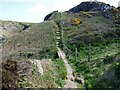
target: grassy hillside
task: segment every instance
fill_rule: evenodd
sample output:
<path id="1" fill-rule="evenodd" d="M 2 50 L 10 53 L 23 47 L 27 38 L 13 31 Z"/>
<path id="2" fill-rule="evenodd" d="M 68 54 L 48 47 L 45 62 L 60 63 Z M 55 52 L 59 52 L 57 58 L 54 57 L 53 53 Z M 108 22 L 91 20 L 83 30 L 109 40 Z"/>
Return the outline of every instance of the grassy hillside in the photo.
<path id="1" fill-rule="evenodd" d="M 6 56 L 10 56 L 10 55 L 15 57 L 15 55 L 18 56 L 26 58 L 32 57 L 30 58 L 35 58 L 39 59 L 45 57 L 49 57 L 53 56 L 56 51 L 55 42 L 53 29 L 53 26 L 51 22 L 44 22 L 42 23 L 33 25 L 30 29 L 22 32 L 13 36 L 6 41 L 3 47 L 4 47 L 3 50 L 3 59 L 5 55 Z"/>
<path id="2" fill-rule="evenodd" d="M 6 21 L 0 20 L 0 33 L 4 38 L 8 38 L 14 34 L 21 32 L 26 29 L 31 28 L 29 27 L 33 24 L 31 23 L 26 23 L 11 21 Z"/>
<path id="3" fill-rule="evenodd" d="M 15 88 L 54 88 L 63 87 L 65 83 L 64 78 L 65 80 L 66 74 L 66 69 L 65 69 L 63 61 L 61 59 L 57 59 L 52 61 L 53 60 L 49 59 L 38 60 L 41 64 L 44 72 L 42 76 L 41 73 L 40 73 L 38 68 L 35 63 L 32 62 L 36 60 L 30 59 L 21 59 L 19 60 L 9 60 L 6 62 L 1 65 L 3 65 L 2 70 L 2 87 L 6 89 Z"/>
<path id="4" fill-rule="evenodd" d="M 61 12 L 55 11 L 51 13 L 45 17 L 45 21 L 41 23 L 32 24 L 15 22 L 8 21 L 0 21 L 0 28 L 2 32 L 5 37 L 9 37 L 3 42 L 2 63 L 2 70 L 3 68 L 2 75 L 3 80 L 2 84 L 4 88 L 13 88 L 17 87 L 22 88 L 30 87 L 45 88 L 53 88 L 64 87 L 67 72 L 65 66 L 63 62 L 59 57 L 57 53 L 57 47 L 56 43 L 59 43 L 58 47 L 62 49 L 66 53 L 68 61 L 74 70 L 75 82 L 77 82 L 79 87 L 90 88 L 113 88 L 116 90 L 120 90 L 120 31 L 120 11 L 116 8 L 111 6 L 104 3 L 96 3 L 93 7 L 89 8 L 89 7 L 85 5 L 91 5 L 91 2 L 86 2 L 81 6 L 75 7 L 65 12 Z M 44 76 L 39 73 L 39 67 L 36 66 L 38 65 L 32 62 L 36 60 L 40 62 L 44 72 Z M 84 84 L 78 79 L 82 77 L 85 82 Z M 111 8 L 106 10 L 106 6 Z M 61 39 L 57 41 L 56 37 Z M 25 26 L 28 25 L 28 27 Z M 86 7 L 84 8 L 81 7 Z"/>
<path id="5" fill-rule="evenodd" d="M 23 88 L 29 87 L 30 88 L 52 88 L 63 87 L 65 83 L 66 74 L 66 69 L 62 60 L 58 58 L 57 53 L 55 38 L 54 32 L 55 28 L 55 26 L 52 21 L 46 21 L 41 23 L 35 24 L 28 30 L 23 31 L 10 37 L 7 41 L 3 43 L 3 54 L 2 52 L 3 57 L 3 61 L 2 66 L 3 64 L 2 70 L 3 68 L 2 75 L 3 80 L 2 82 L 3 88 L 14 88 L 18 87 Z M 39 70 L 35 63 L 31 63 L 36 60 L 38 60 L 41 64 L 44 72 L 44 76 L 39 73 Z"/>
<path id="6" fill-rule="evenodd" d="M 54 20 L 58 26 L 61 31 L 63 36 L 61 37 L 62 39 L 63 49 L 66 53 L 68 58 L 71 65 L 74 69 L 74 73 L 77 79 L 81 74 L 84 76 L 85 82 L 85 87 L 88 88 L 116 88 L 116 89 L 120 88 L 119 74 L 118 74 L 120 69 L 119 62 L 120 57 L 119 55 L 120 35 L 119 30 L 120 32 L 120 28 L 118 23 L 116 23 L 116 19 L 117 20 L 113 14 L 113 10 L 112 10 L 108 12 L 114 17 L 111 16 L 113 20 L 104 16 L 102 11 L 91 11 L 85 12 L 81 11 L 77 13 L 73 13 L 65 12 L 62 13 L 58 12 L 54 12 L 49 19 L 50 20 Z M 120 16 L 119 12 L 114 12 L 116 16 Z"/>

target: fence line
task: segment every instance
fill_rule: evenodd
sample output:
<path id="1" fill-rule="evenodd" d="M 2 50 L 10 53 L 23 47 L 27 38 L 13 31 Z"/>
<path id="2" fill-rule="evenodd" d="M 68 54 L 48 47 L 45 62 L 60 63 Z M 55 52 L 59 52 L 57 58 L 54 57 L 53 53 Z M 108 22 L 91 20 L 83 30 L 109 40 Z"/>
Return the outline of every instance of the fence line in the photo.
<path id="1" fill-rule="evenodd" d="M 72 56 L 75 56 L 75 52 L 74 54 L 64 43 L 63 45 L 70 54 L 72 54 Z"/>

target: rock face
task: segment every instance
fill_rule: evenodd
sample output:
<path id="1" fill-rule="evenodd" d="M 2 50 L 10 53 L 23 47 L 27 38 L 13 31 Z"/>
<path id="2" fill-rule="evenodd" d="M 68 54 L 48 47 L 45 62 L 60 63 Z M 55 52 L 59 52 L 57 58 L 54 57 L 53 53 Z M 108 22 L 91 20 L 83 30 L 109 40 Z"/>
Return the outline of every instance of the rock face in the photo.
<path id="1" fill-rule="evenodd" d="M 75 77 L 75 81 L 79 83 L 84 85 L 85 81 L 84 82 L 84 78 L 82 74 L 81 74 L 77 77 Z"/>
<path id="2" fill-rule="evenodd" d="M 4 21 L 0 20 L 0 35 L 1 33 L 0 40 L 4 41 L 2 40 L 6 40 L 6 38 L 8 38 L 12 36 L 12 35 L 20 32 L 25 30 L 29 28 L 31 26 L 29 24 L 20 22 L 10 21 Z M 1 42 L 0 41 L 0 43 L 1 43 Z"/>
<path id="3" fill-rule="evenodd" d="M 116 8 L 119 10 L 120 10 L 120 7 Z"/>
<path id="4" fill-rule="evenodd" d="M 19 77 L 21 76 L 25 76 L 29 74 L 29 72 L 30 74 L 32 70 L 32 66 L 30 62 L 24 61 L 21 61 L 17 62 L 17 75 L 18 73 Z"/>
<path id="5" fill-rule="evenodd" d="M 29 28 L 30 25 L 26 23 L 17 22 L 13 21 L 1 21 L 0 19 L 0 30 L 9 30 L 13 31 L 18 30 L 24 30 L 28 28 Z"/>
<path id="6" fill-rule="evenodd" d="M 0 21 L 0 30 L 11 30 L 15 31 L 13 30 L 23 29 L 24 28 L 22 24 L 17 22 L 7 21 Z"/>
<path id="7" fill-rule="evenodd" d="M 42 75 L 44 75 L 44 71 L 42 67 L 41 62 L 40 60 L 35 60 L 37 59 L 33 60 L 33 62 L 32 63 L 37 66 L 38 70 L 38 72 Z"/>
<path id="8" fill-rule="evenodd" d="M 95 10 L 104 11 L 110 8 L 112 8 L 112 6 L 111 6 L 108 4 L 107 4 L 100 2 L 94 2 L 90 1 L 92 2 L 83 2 L 80 4 L 70 9 L 69 12 L 77 13 L 81 11 L 86 11 Z"/>
<path id="9" fill-rule="evenodd" d="M 46 20 L 50 20 L 50 18 L 55 12 L 59 12 L 58 11 L 54 11 L 52 12 L 46 16 L 45 15 L 44 22 Z"/>

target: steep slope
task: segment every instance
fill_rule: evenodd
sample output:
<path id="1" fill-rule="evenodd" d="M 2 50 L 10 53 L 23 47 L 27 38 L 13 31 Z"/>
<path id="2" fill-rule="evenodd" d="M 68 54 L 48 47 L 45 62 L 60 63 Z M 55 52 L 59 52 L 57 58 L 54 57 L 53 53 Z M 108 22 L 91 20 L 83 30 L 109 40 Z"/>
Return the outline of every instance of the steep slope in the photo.
<path id="1" fill-rule="evenodd" d="M 116 90 L 120 90 L 120 52 L 119 48 L 120 44 L 120 13 L 118 9 L 114 7 L 104 3 L 100 2 L 84 2 L 74 7 L 68 11 L 62 12 L 55 11 L 51 13 L 45 17 L 45 21 L 41 23 L 33 24 L 30 28 L 23 30 L 21 23 L 17 23 L 17 26 L 10 22 L 8 22 L 12 28 L 8 28 L 8 32 L 12 30 L 12 35 L 10 32 L 9 38 L 3 43 L 2 62 L 2 83 L 3 87 L 8 89 L 13 88 L 36 88 L 34 87 L 41 88 L 60 88 L 65 86 L 67 88 L 72 87 L 76 87 L 76 82 L 78 85 L 77 87 L 88 89 L 89 88 L 113 88 Z M 13 34 L 17 29 L 19 33 Z M 5 29 L 1 25 L 1 29 L 5 31 Z M 70 80 L 72 76 L 73 80 Z M 56 49 L 59 47 L 60 50 Z M 4 26 L 5 28 L 9 26 Z M 67 82 L 66 84 L 65 79 Z"/>
<path id="2" fill-rule="evenodd" d="M 29 88 L 54 88 L 63 87 L 65 82 L 64 80 L 65 76 L 63 75 L 65 75 L 65 71 L 64 64 L 61 59 L 54 61 L 53 61 L 50 59 L 37 60 L 35 59 L 28 59 L 24 58 L 26 59 L 12 60 L 8 60 L 8 61 L 3 63 L 2 66 L 2 88 L 6 90 L 6 89 L 8 90 L 16 88 L 22 88 L 20 89 Z M 43 74 L 39 73 L 42 72 L 38 70 L 40 70 L 38 66 L 39 65 L 41 64 L 41 67 L 44 73 Z M 35 63 L 36 62 L 38 63 Z"/>
<path id="3" fill-rule="evenodd" d="M 29 27 L 33 24 L 31 23 L 26 23 L 11 21 L 6 21 L 0 20 L 0 36 L 1 34 L 0 39 L 1 43 L 6 40 L 8 40 L 6 39 L 17 33 L 19 33 L 29 28 L 31 28 Z"/>
<path id="4" fill-rule="evenodd" d="M 120 7 L 116 8 L 119 10 L 120 10 Z"/>
<path id="5" fill-rule="evenodd" d="M 26 30 L 13 36 L 10 38 L 9 39 L 9 40 L 4 43 L 3 48 L 3 59 L 5 55 L 6 56 L 12 55 L 12 56 L 16 54 L 20 55 L 24 57 L 28 55 L 28 57 L 45 57 L 39 52 L 42 52 L 46 54 L 47 56 L 47 52 L 48 53 L 48 57 L 50 53 L 48 52 L 52 52 L 50 49 L 54 48 L 53 51 L 55 50 L 55 44 L 54 33 L 52 29 L 53 29 L 53 27 L 52 23 L 48 22 L 44 22 L 40 24 L 36 24 L 32 26 L 29 30 Z"/>
<path id="6" fill-rule="evenodd" d="M 66 83 L 64 87 L 65 88 L 77 88 L 77 83 L 74 82 L 75 77 L 73 75 L 73 71 L 70 65 L 68 64 L 65 53 L 61 50 L 59 49 L 61 48 L 58 48 L 58 52 L 59 58 L 60 56 L 63 60 L 65 64 L 65 66 L 67 70 L 67 78 Z"/>
<path id="7" fill-rule="evenodd" d="M 62 39 L 62 33 L 59 27 L 61 27 L 57 25 L 56 22 L 53 21 L 53 22 L 56 26 L 56 30 L 57 29 L 55 32 L 56 36 L 56 45 L 58 52 L 57 50 L 58 55 L 63 61 L 64 62 L 67 74 L 66 78 L 65 82 L 66 80 L 64 87 L 65 88 L 77 88 L 77 84 L 78 83 L 74 82 L 75 78 L 73 74 L 73 70 L 69 63 L 68 64 L 68 60 L 67 60 L 65 52 L 61 50 L 63 46 L 62 45 L 62 41 L 63 37 Z M 61 48 L 61 49 L 60 50 L 60 48 Z"/>
<path id="8" fill-rule="evenodd" d="M 108 4 L 102 2 L 98 2 L 90 1 L 92 2 L 86 1 L 88 2 L 83 2 L 76 6 L 70 9 L 69 12 L 77 13 L 81 11 L 86 11 L 84 12 L 92 10 L 93 11 L 94 10 L 95 11 L 99 11 L 97 10 L 102 11 L 104 11 L 113 7 Z"/>
<path id="9" fill-rule="evenodd" d="M 41 23 L 35 24 L 28 30 L 25 30 L 21 32 L 11 36 L 7 41 L 3 43 L 2 62 L 2 82 L 3 88 L 9 89 L 12 88 L 28 88 L 26 87 L 33 88 L 52 88 L 63 87 L 65 82 L 64 80 L 66 76 L 66 69 L 62 60 L 58 58 L 57 53 L 55 38 L 54 31 L 56 27 L 55 26 L 52 22 L 53 21 L 46 21 Z M 44 74 L 40 74 L 43 70 Z"/>
<path id="10" fill-rule="evenodd" d="M 119 48 L 120 42 L 120 27 L 119 23 L 120 13 L 118 9 L 114 7 L 104 3 L 100 2 L 84 2 L 79 5 L 65 12 L 55 12 L 47 19 L 50 20 L 54 20 L 59 27 L 59 29 L 62 34 L 61 35 L 62 40 L 61 41 L 61 47 L 66 54 L 68 59 L 75 71 L 74 73 L 76 77 L 75 81 L 81 84 L 83 82 L 82 81 L 81 77 L 84 76 L 85 80 L 85 88 L 113 88 L 118 89 L 120 88 L 119 73 L 118 75 L 120 68 Z M 107 78 L 107 75 L 111 75 L 109 76 Z"/>

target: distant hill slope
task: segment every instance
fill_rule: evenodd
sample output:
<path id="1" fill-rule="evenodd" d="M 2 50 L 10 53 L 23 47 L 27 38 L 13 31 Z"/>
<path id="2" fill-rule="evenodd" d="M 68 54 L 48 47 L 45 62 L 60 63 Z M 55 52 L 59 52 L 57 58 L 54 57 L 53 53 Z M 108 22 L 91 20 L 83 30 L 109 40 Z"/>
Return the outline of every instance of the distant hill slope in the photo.
<path id="1" fill-rule="evenodd" d="M 29 56 L 34 57 L 35 57 L 35 56 L 40 58 L 41 55 L 41 57 L 45 56 L 41 54 L 43 53 L 47 54 L 47 52 L 49 57 L 49 53 L 50 55 L 49 51 L 50 52 L 52 52 L 51 48 L 52 50 L 52 47 L 54 52 L 55 46 L 54 33 L 52 29 L 53 29 L 53 27 L 52 22 L 50 22 L 46 21 L 48 22 L 39 23 L 34 25 L 28 30 L 26 30 L 20 33 L 18 33 L 11 37 L 4 43 L 3 50 L 3 57 L 6 56 L 17 54 L 22 54 L 23 52 L 23 56 L 28 53 L 29 54 L 33 54 Z"/>
<path id="2" fill-rule="evenodd" d="M 3 36 L 0 36 L 1 39 L 3 40 L 8 38 L 15 34 L 23 31 L 24 30 L 29 28 L 32 24 L 33 23 L 26 23 L 11 21 L 4 21 L 0 20 L 0 34 Z"/>

